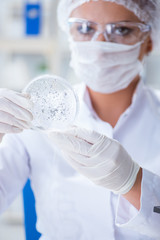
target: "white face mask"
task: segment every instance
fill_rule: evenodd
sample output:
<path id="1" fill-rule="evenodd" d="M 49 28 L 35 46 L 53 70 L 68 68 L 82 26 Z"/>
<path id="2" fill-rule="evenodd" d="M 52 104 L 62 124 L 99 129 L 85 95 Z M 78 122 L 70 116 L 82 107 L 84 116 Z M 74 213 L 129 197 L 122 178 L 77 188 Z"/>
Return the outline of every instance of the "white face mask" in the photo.
<path id="1" fill-rule="evenodd" d="M 70 42 L 71 56 L 71 60 L 70 65 L 74 70 L 76 74 L 81 80 L 85 82 L 88 87 L 97 92 L 104 93 L 112 93 L 126 88 L 133 80 L 143 69 L 143 65 L 138 59 L 139 56 L 141 43 L 133 45 L 125 45 L 106 42 L 93 41 L 89 42 L 75 42 L 71 40 Z"/>

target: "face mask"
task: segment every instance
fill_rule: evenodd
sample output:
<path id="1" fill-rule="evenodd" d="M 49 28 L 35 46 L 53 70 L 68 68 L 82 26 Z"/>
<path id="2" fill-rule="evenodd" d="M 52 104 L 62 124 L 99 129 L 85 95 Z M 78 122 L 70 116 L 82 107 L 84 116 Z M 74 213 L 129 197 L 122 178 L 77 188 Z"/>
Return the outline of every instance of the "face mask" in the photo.
<path id="1" fill-rule="evenodd" d="M 143 65 L 138 59 L 139 56 L 141 43 L 133 45 L 128 45 L 118 44 L 107 42 L 92 41 L 90 42 L 78 42 L 70 41 L 71 56 L 71 60 L 70 65 L 74 70 L 76 74 L 81 80 L 85 82 L 88 87 L 97 92 L 104 93 L 112 93 L 126 88 L 133 80 L 143 69 Z"/>

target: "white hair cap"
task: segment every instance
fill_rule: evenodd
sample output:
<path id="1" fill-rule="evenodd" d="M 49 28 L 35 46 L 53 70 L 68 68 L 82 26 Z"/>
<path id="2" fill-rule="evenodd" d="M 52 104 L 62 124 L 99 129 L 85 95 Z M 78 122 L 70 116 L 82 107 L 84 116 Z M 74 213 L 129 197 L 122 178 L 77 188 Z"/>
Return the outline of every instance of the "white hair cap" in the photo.
<path id="1" fill-rule="evenodd" d="M 160 0 L 102 0 L 108 2 L 113 2 L 122 5 L 132 12 L 142 21 L 150 25 L 152 30 L 152 37 L 154 48 L 160 47 Z M 79 6 L 87 2 L 94 1 L 92 2 L 100 1 L 98 0 L 60 0 L 57 12 L 58 14 L 58 21 L 60 26 L 64 31 L 68 31 L 68 24 L 67 22 L 68 18 L 73 10 Z"/>

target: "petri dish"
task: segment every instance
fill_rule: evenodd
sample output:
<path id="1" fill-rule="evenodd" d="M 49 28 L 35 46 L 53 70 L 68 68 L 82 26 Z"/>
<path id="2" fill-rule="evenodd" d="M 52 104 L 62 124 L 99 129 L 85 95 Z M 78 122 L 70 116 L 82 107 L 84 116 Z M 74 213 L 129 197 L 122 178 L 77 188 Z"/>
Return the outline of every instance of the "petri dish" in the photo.
<path id="1" fill-rule="evenodd" d="M 31 102 L 33 103 L 32 109 L 30 109 L 33 115 L 32 129 L 49 130 L 56 129 L 62 129 L 67 127 L 73 124 L 78 112 L 79 107 L 79 103 L 78 98 L 70 84 L 66 80 L 61 77 L 54 75 L 44 75 L 38 77 L 34 79 L 27 85 L 23 91 L 24 92 L 29 94 L 31 98 Z"/>

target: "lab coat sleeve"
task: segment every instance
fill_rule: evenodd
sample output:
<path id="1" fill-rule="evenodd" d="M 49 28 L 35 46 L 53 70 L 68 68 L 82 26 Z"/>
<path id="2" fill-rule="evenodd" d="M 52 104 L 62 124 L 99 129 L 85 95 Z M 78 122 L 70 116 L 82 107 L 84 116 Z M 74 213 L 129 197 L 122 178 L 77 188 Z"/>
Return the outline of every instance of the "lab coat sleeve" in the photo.
<path id="1" fill-rule="evenodd" d="M 20 140 L 17 136 L 13 134 L 9 134 L 4 137 L 2 142 L 0 145 L 0 167 L 1 165 L 0 172 L 0 214 L 8 207 L 17 195 L 22 189 L 29 175 L 30 170 L 29 163 L 29 157 L 25 148 Z"/>
<path id="2" fill-rule="evenodd" d="M 143 168 L 143 173 L 141 189 L 141 206 L 139 211 L 135 209 L 133 205 L 129 203 L 126 199 L 121 196 L 119 196 L 116 215 L 116 225 L 119 227 L 125 228 L 129 228 L 136 231 L 141 234 L 154 239 L 160 239 L 160 214 L 153 212 L 154 206 L 160 206 L 160 176 L 158 176 L 144 169 Z"/>

